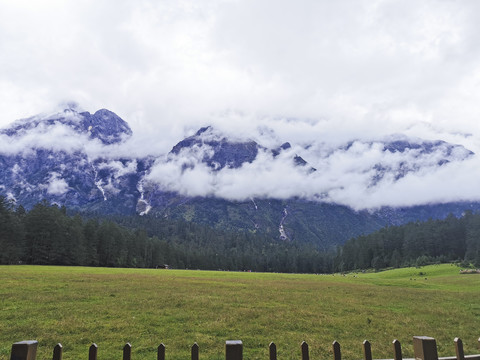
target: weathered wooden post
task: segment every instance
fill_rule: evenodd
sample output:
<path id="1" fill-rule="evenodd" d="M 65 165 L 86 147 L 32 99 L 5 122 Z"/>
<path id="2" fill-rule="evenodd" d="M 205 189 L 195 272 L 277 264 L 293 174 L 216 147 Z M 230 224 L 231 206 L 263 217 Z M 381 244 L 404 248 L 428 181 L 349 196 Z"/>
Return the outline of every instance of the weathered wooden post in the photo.
<path id="1" fill-rule="evenodd" d="M 243 358 L 243 342 L 240 340 L 228 340 L 230 341 L 226 341 L 225 348 L 226 360 L 242 360 Z"/>
<path id="2" fill-rule="evenodd" d="M 199 360 L 199 347 L 197 343 L 195 342 L 192 347 L 191 350 L 191 360 Z"/>
<path id="3" fill-rule="evenodd" d="M 269 346 L 269 359 L 272 360 L 277 360 L 277 351 L 276 346 L 272 341 Z"/>
<path id="4" fill-rule="evenodd" d="M 123 360 L 131 360 L 131 348 L 132 348 L 130 343 L 128 343 L 124 346 L 123 351 Z"/>
<path id="5" fill-rule="evenodd" d="M 54 347 L 52 360 L 62 360 L 63 352 L 63 346 L 59 343 Z"/>
<path id="6" fill-rule="evenodd" d="M 455 345 L 456 355 L 457 360 L 465 360 L 464 350 L 463 347 L 463 343 L 461 339 L 457 337 L 454 340 Z"/>
<path id="7" fill-rule="evenodd" d="M 11 355 L 10 360 L 35 360 L 38 343 L 38 341 L 35 340 L 23 341 L 12 344 Z"/>
<path id="8" fill-rule="evenodd" d="M 332 345 L 333 351 L 333 356 L 334 360 L 341 360 L 341 353 L 340 344 L 335 340 Z"/>
<path id="9" fill-rule="evenodd" d="M 304 340 L 301 345 L 302 359 L 303 360 L 309 360 L 309 350 L 308 345 Z"/>
<path id="10" fill-rule="evenodd" d="M 89 360 L 97 360 L 97 352 L 98 348 L 97 344 L 94 343 L 90 346 L 89 351 Z"/>
<path id="11" fill-rule="evenodd" d="M 158 347 L 157 352 L 157 360 L 165 360 L 165 346 L 162 342 Z"/>
<path id="12" fill-rule="evenodd" d="M 363 348 L 364 358 L 366 360 L 372 360 L 371 345 L 369 341 L 368 340 L 364 340 L 363 344 Z"/>
<path id="13" fill-rule="evenodd" d="M 402 354 L 401 345 L 399 341 L 395 339 L 392 343 L 394 351 L 394 359 L 392 360 L 403 360 Z"/>
<path id="14" fill-rule="evenodd" d="M 438 356 L 436 342 L 434 338 L 425 336 L 414 336 L 413 339 L 414 351 L 414 355 L 416 360 L 438 360 Z"/>

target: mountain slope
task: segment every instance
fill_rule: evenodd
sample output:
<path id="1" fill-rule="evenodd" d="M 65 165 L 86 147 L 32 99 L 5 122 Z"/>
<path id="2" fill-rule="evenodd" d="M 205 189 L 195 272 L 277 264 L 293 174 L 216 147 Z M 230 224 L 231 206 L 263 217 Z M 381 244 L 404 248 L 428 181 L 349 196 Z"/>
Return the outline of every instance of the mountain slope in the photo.
<path id="1" fill-rule="evenodd" d="M 87 145 L 108 147 L 122 142 L 131 136 L 132 132 L 127 123 L 111 111 L 103 109 L 91 114 L 87 112 L 79 113 L 71 109 L 67 109 L 62 112 L 46 117 L 34 117 L 15 122 L 10 128 L 0 130 L 0 136 L 9 141 L 13 149 L 18 143 L 22 146 L 16 151 L 8 150 L 0 154 L 0 189 L 3 194 L 28 208 L 32 207 L 35 203 L 45 199 L 51 202 L 79 209 L 101 206 L 108 199 L 121 205 L 122 211 L 133 213 L 139 192 L 135 189 L 141 174 L 136 159 L 104 159 L 100 157 L 91 158 Z M 116 207 L 110 205 L 104 210 L 108 212 Z"/>
<path id="2" fill-rule="evenodd" d="M 19 137 L 33 131 L 37 130 L 41 132 L 50 131 L 55 127 L 61 125 L 66 126 L 78 134 L 86 134 L 93 139 L 98 139 L 104 144 L 108 144 L 119 143 L 124 139 L 132 135 L 132 131 L 126 122 L 114 113 L 106 109 L 101 109 L 92 114 L 88 112 L 78 112 L 73 109 L 65 109 L 62 113 L 58 113 L 48 116 L 42 116 L 38 115 L 30 118 L 19 120 L 14 123 L 8 128 L 0 130 L 0 134 L 4 134 L 10 137 Z"/>
<path id="3" fill-rule="evenodd" d="M 250 139 L 234 139 L 211 127 L 205 127 L 176 144 L 169 153 L 162 157 L 116 156 L 119 147 L 124 146 L 131 137 L 132 132 L 128 124 L 111 111 L 103 109 L 93 114 L 67 109 L 60 113 L 49 116 L 38 116 L 18 121 L 0 132 L 0 193 L 29 209 L 42 199 L 80 211 L 102 214 L 134 214 L 184 220 L 208 225 L 214 228 L 265 234 L 279 240 L 308 242 L 324 248 L 343 242 L 352 237 L 372 232 L 384 226 L 431 218 L 445 218 L 450 212 L 459 217 L 465 209 L 480 210 L 479 203 L 448 203 L 399 208 L 382 207 L 373 211 L 356 211 L 349 207 L 331 202 L 328 193 L 308 194 L 309 189 L 301 188 L 324 180 L 335 166 L 350 162 L 367 189 L 398 181 L 414 174 L 429 171 L 468 159 L 474 154 L 462 146 L 439 141 L 428 141 L 397 136 L 375 141 L 353 141 L 340 147 L 326 150 L 321 143 L 303 146 L 286 142 L 270 148 Z M 344 180 L 332 178 L 329 186 L 335 191 L 342 189 Z M 275 193 L 276 186 L 284 189 Z"/>

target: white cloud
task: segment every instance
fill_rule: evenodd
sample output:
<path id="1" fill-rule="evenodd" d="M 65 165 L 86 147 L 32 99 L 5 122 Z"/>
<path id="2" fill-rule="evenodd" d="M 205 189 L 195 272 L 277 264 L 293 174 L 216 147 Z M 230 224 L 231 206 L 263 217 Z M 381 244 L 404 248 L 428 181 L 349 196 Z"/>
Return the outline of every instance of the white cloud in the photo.
<path id="1" fill-rule="evenodd" d="M 77 134 L 70 127 L 60 124 L 53 126 L 45 126 L 42 124 L 35 128 L 17 136 L 9 136 L 0 134 L 0 154 L 9 155 L 20 153 L 28 154 L 31 153 L 33 148 L 38 148 L 49 149 L 59 151 L 66 151 L 71 152 L 83 149 L 83 144 L 87 142 L 87 137 Z"/>
<path id="2" fill-rule="evenodd" d="M 274 198 L 285 199 L 296 197 L 310 200 L 340 203 L 356 209 L 370 209 L 385 206 L 406 206 L 437 202 L 480 200 L 480 193 L 473 184 L 471 168 L 480 168 L 478 156 L 469 155 L 468 151 L 460 147 L 451 149 L 446 145 L 437 144 L 433 152 L 428 153 L 414 148 L 403 151 L 385 151 L 382 143 L 378 142 L 368 143 L 357 141 L 348 146 L 335 149 L 322 149 L 322 144 L 318 143 L 308 149 L 295 146 L 282 152 L 275 158 L 269 150 L 259 151 L 256 159 L 251 163 L 245 163 L 239 168 L 225 168 L 215 171 L 202 162 L 203 154 L 208 154 L 208 146 L 185 149 L 176 156 L 171 155 L 167 158 L 158 160 L 146 180 L 157 185 L 163 190 L 177 191 L 189 196 L 212 196 L 235 200 L 243 200 L 251 198 Z M 292 158 L 300 152 L 310 163 L 306 166 L 296 166 Z M 439 166 L 445 159 L 450 162 Z M 310 171 L 311 166 L 316 168 L 315 172 Z"/>
<path id="3" fill-rule="evenodd" d="M 128 161 L 124 164 L 123 162 L 116 160 L 109 161 L 101 163 L 98 167 L 98 169 L 108 169 L 113 172 L 114 177 L 117 178 L 128 174 L 135 173 L 137 170 L 137 161 L 134 159 L 130 161 Z"/>
<path id="4" fill-rule="evenodd" d="M 376 206 L 386 199 L 394 203 L 477 197 L 476 189 L 468 184 L 475 160 L 445 166 L 438 170 L 429 169 L 427 173 L 409 175 L 393 186 L 384 181 L 373 188 L 365 188 L 371 178 L 368 167 L 378 160 L 396 167 L 401 160 L 412 160 L 411 154 L 382 156 L 376 148 L 358 144 L 358 149 L 330 154 L 336 147 L 350 141 L 380 139 L 392 133 L 462 144 L 479 154 L 480 122 L 480 49 L 478 45 L 480 3 L 473 1 L 461 1 L 366 0 L 316 1 L 259 0 L 157 1 L 143 0 L 134 2 L 85 0 L 81 2 L 52 0 L 0 2 L 0 127 L 14 120 L 49 110 L 68 99 L 74 99 L 91 112 L 106 107 L 130 123 L 135 135 L 124 144 L 108 147 L 82 136 L 72 137 L 71 130 L 57 126 L 53 136 L 39 129 L 27 136 L 13 140 L 0 135 L 0 154 L 27 152 L 31 145 L 65 151 L 84 150 L 90 158 L 130 158 L 166 154 L 177 141 L 209 123 L 224 132 L 242 139 L 250 138 L 270 148 L 287 141 L 298 145 L 294 150 L 319 170 L 304 180 L 286 159 L 259 159 L 238 171 L 227 169 L 215 174 L 200 166 L 179 173 L 171 164 L 159 163 L 150 176 L 191 193 L 203 193 L 234 197 L 251 190 L 252 194 L 289 194 L 293 189 L 306 196 L 325 196 L 333 201 Z M 399 192 L 417 195 L 400 197 Z"/>
<path id="5" fill-rule="evenodd" d="M 375 129 L 371 121 L 387 123 L 383 127 L 397 127 L 420 120 L 439 122 L 447 127 L 453 120 L 468 127 L 478 112 L 478 83 L 474 79 L 479 69 L 476 39 L 480 25 L 474 15 L 479 6 L 474 2 L 423 1 L 421 5 L 413 1 L 376 1 L 360 0 L 291 2 L 284 0 L 210 1 L 199 3 L 192 1 L 141 1 L 132 3 L 111 1 L 62 2 L 41 0 L 33 6 L 21 2 L 0 2 L 0 48 L 2 55 L 0 91 L 5 102 L 1 104 L 2 123 L 48 109 L 66 98 L 74 98 L 92 111 L 106 106 L 131 122 L 136 132 L 155 132 L 162 136 L 174 135 L 179 138 L 185 127 L 198 126 L 215 119 L 228 124 L 232 119 L 213 116 L 231 110 L 276 117 L 316 118 L 352 124 L 357 128 Z M 467 105 L 460 119 L 455 110 L 458 104 Z"/>
<path id="6" fill-rule="evenodd" d="M 62 195 L 68 192 L 69 188 L 68 184 L 62 177 L 61 179 L 61 174 L 55 173 L 57 172 L 53 172 L 50 174 L 50 178 L 48 183 L 47 192 L 52 195 Z"/>
<path id="7" fill-rule="evenodd" d="M 173 154 L 156 155 L 157 160 L 145 180 L 164 190 L 176 191 L 189 196 L 212 196 L 235 200 L 244 200 L 250 198 L 276 198 L 287 199 L 292 197 L 341 203 L 356 209 L 373 208 L 387 205 L 402 206 L 459 200 L 480 200 L 480 195 L 471 182 L 472 168 L 480 168 L 477 156 L 472 156 L 465 148 L 437 142 L 430 152 L 414 147 L 399 151 L 385 151 L 383 143 L 408 141 L 420 144 L 424 140 L 400 135 L 392 135 L 382 138 L 367 138 L 341 143 L 350 137 L 331 138 L 329 124 L 321 121 L 300 121 L 288 119 L 275 120 L 284 124 L 280 132 L 270 126 L 273 120 L 269 119 L 263 126 L 252 129 L 249 138 L 241 126 L 225 131 L 211 129 L 201 134 L 200 141 Z M 79 151 L 86 153 L 89 160 L 102 159 L 95 166 L 97 172 L 106 168 L 112 176 L 97 181 L 110 194 L 117 194 L 121 188 L 121 177 L 136 172 L 138 164 L 137 160 L 158 151 L 144 146 L 136 147 L 135 137 L 124 142 L 107 146 L 85 134 L 79 134 L 66 125 L 58 123 L 50 125 L 38 118 L 38 125 L 11 137 L 3 135 L 0 144 L 0 153 L 7 155 L 22 154 L 28 156 L 34 154 L 35 149 L 42 148 L 72 154 Z M 222 142 L 225 135 L 231 143 L 254 140 L 261 144 L 256 159 L 235 169 L 228 164 L 220 170 L 220 163 L 213 169 L 204 163 L 204 159 L 212 159 L 216 151 L 212 142 Z M 59 195 L 68 191 L 68 183 L 57 173 L 52 173 L 49 183 L 45 187 L 49 193 Z M 270 149 L 279 147 L 290 136 L 299 139 L 302 143 L 292 143 L 291 147 L 274 156 Z M 464 140 L 477 151 L 478 141 L 460 134 L 450 134 L 452 140 Z M 303 167 L 295 165 L 294 159 L 297 155 L 302 157 L 309 163 Z M 13 166 L 12 174 L 19 173 L 19 166 Z M 316 139 L 318 131 L 327 135 Z M 427 126 L 432 135 L 439 134 Z M 236 114 L 236 119 L 242 119 L 242 115 Z M 446 160 L 452 163 L 440 166 Z"/>

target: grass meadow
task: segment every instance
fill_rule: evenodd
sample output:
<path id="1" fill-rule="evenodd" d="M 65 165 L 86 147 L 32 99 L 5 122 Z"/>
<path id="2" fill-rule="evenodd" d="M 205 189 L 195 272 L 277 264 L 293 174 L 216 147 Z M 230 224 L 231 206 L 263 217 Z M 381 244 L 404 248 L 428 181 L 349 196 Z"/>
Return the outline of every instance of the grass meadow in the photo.
<path id="1" fill-rule="evenodd" d="M 244 359 L 268 359 L 268 343 L 275 341 L 279 359 L 300 359 L 300 344 L 304 339 L 309 345 L 311 359 L 332 359 L 331 345 L 334 339 L 340 342 L 344 359 L 358 359 L 362 357 L 362 340 L 367 339 L 372 343 L 373 358 L 393 358 L 391 340 L 399 339 L 405 357 L 413 357 L 412 335 L 428 335 L 436 338 L 440 356 L 454 355 L 453 338 L 461 336 L 467 354 L 479 353 L 477 340 L 480 335 L 480 275 L 460 275 L 458 267 L 449 264 L 392 270 L 383 272 L 340 275 L 313 275 L 167 270 L 38 266 L 0 266 L 0 359 L 9 360 L 11 345 L 18 340 L 39 340 L 37 359 L 49 359 L 57 342 L 64 346 L 64 359 L 88 359 L 88 347 L 94 342 L 98 345 L 98 360 L 121 359 L 124 343 L 131 342 L 133 359 L 156 359 L 156 348 L 161 343 L 166 344 L 166 359 L 189 359 L 191 345 L 196 341 L 200 347 L 200 357 L 206 359 L 224 359 L 225 340 L 244 340 Z"/>

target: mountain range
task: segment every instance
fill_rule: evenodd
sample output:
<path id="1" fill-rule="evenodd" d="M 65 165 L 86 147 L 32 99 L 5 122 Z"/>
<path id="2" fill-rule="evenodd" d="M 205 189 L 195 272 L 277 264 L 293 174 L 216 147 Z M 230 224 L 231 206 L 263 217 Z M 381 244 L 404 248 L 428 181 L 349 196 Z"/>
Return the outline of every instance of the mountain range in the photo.
<path id="1" fill-rule="evenodd" d="M 74 211 L 102 215 L 112 214 L 150 216 L 190 221 L 232 231 L 247 231 L 271 235 L 272 239 L 307 242 L 325 248 L 345 242 L 349 238 L 374 231 L 386 225 L 397 225 L 412 221 L 443 218 L 452 213 L 458 217 L 466 210 L 479 211 L 480 204 L 476 202 L 461 202 L 439 203 L 406 207 L 381 207 L 374 209 L 355 210 L 346 205 L 332 201 L 323 192 L 301 196 L 301 189 L 276 195 L 270 188 L 282 183 L 282 177 L 276 176 L 264 180 L 256 175 L 266 167 L 285 166 L 280 174 L 316 181 L 325 174 L 324 164 L 350 153 L 361 159 L 363 154 L 375 153 L 381 156 L 359 172 L 369 188 L 388 181 L 399 181 L 411 174 L 465 160 L 475 154 L 461 145 L 397 136 L 369 141 L 352 141 L 332 149 L 319 148 L 316 144 L 294 144 L 283 142 L 273 146 L 266 146 L 252 139 L 232 138 L 210 126 L 203 127 L 191 136 L 179 140 L 169 153 L 162 156 L 136 156 L 120 149 L 129 142 L 133 134 L 128 124 L 113 112 L 102 108 L 93 114 L 70 108 L 50 116 L 38 116 L 17 121 L 0 131 L 0 194 L 19 205 L 29 208 L 43 200 L 65 206 Z M 244 173 L 252 182 L 249 189 L 242 189 Z M 265 191 L 253 190 L 257 186 Z"/>

